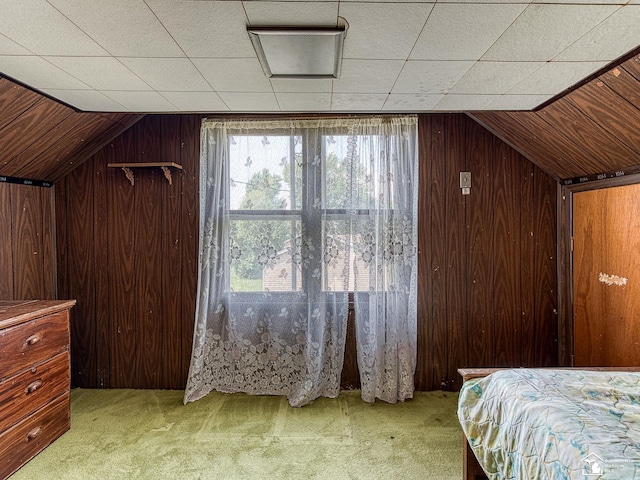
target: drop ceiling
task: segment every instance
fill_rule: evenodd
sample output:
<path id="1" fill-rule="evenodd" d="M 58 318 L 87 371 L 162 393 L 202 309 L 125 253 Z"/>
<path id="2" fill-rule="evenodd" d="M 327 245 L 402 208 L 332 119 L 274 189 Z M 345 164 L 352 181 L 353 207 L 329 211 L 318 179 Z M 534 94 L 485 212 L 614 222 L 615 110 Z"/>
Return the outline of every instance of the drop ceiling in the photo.
<path id="1" fill-rule="evenodd" d="M 527 1 L 523 0 L 382 1 L 347 1 L 67 0 L 2 0 L 0 4 L 0 73 L 85 112 L 244 112 L 410 112 L 492 110 L 531 110 L 640 45 L 640 0 Z M 340 79 L 309 79 L 266 78 L 247 33 L 247 26 L 334 26 L 347 26 Z"/>

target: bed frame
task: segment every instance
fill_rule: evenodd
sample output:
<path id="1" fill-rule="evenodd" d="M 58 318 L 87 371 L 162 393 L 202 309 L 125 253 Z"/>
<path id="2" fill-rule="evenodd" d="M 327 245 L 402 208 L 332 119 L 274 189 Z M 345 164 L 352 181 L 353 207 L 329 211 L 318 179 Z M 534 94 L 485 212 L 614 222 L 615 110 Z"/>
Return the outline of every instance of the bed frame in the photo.
<path id="1" fill-rule="evenodd" d="M 463 480 L 487 480 L 487 476 L 485 475 L 468 442 L 467 438 L 463 435 Z M 485 377 L 494 372 L 501 370 L 505 370 L 507 368 L 465 368 L 457 370 L 462 377 L 463 383 L 471 379 Z M 613 371 L 640 372 L 640 367 L 546 367 L 556 369 L 581 370 L 604 371 Z"/>

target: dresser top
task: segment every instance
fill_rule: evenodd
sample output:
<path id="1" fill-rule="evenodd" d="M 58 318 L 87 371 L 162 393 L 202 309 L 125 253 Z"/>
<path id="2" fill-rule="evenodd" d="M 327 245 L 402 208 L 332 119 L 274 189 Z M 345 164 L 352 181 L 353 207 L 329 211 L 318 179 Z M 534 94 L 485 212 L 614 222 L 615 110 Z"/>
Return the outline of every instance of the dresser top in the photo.
<path id="1" fill-rule="evenodd" d="M 7 328 L 11 326 L 26 322 L 37 318 L 71 308 L 77 302 L 74 300 L 24 300 L 20 301 L 0 301 L 0 329 Z"/>

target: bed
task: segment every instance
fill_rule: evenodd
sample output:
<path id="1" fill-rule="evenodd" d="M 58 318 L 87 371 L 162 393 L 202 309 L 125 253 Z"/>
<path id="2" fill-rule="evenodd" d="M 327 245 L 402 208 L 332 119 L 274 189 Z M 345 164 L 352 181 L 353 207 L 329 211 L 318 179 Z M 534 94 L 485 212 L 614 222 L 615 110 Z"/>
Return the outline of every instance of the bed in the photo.
<path id="1" fill-rule="evenodd" d="M 608 369 L 591 370 L 571 369 L 521 369 L 495 370 L 469 369 L 460 371 L 465 381 L 459 396 L 458 415 L 467 443 L 465 454 L 465 479 L 472 479 L 483 473 L 490 479 L 640 479 L 640 372 Z"/>

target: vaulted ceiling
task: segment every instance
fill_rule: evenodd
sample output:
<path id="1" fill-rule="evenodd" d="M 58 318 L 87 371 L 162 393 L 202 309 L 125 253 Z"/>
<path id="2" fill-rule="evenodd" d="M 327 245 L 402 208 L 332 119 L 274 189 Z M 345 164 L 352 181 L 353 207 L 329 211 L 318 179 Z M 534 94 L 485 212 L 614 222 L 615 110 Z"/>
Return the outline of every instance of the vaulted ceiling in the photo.
<path id="1" fill-rule="evenodd" d="M 637 133 L 640 122 L 640 56 L 636 55 L 602 74 L 540 110 L 532 112 L 468 112 L 470 116 L 505 141 L 559 181 L 579 181 L 575 177 L 611 176 L 621 172 L 632 173 L 640 167 L 640 138 Z M 9 79 L 0 77 L 0 175 L 54 181 L 59 180 L 141 118 L 140 114 L 110 113 L 87 113 L 79 112 L 17 84 Z"/>
<path id="2" fill-rule="evenodd" d="M 273 1 L 237 0 L 2 0 L 0 15 L 0 72 L 83 111 L 110 112 L 340 112 L 350 113 L 408 111 L 530 110 L 638 46 L 640 39 L 640 0 L 323 0 Z M 264 75 L 247 33 L 247 26 L 312 26 L 347 27 L 342 73 L 339 79 L 269 79 Z"/>
<path id="3" fill-rule="evenodd" d="M 540 110 L 533 112 L 474 112 L 469 115 L 511 145 L 536 164 L 563 183 L 597 179 L 636 172 L 635 167 L 640 166 L 640 56 L 634 56 L 618 66 L 611 69 Z"/>
<path id="4" fill-rule="evenodd" d="M 40 180 L 56 181 L 62 178 L 99 149 L 141 118 L 141 115 L 114 113 L 105 114 L 77 112 L 66 106 L 23 87 L 5 78 L 0 77 L 0 175 Z"/>

